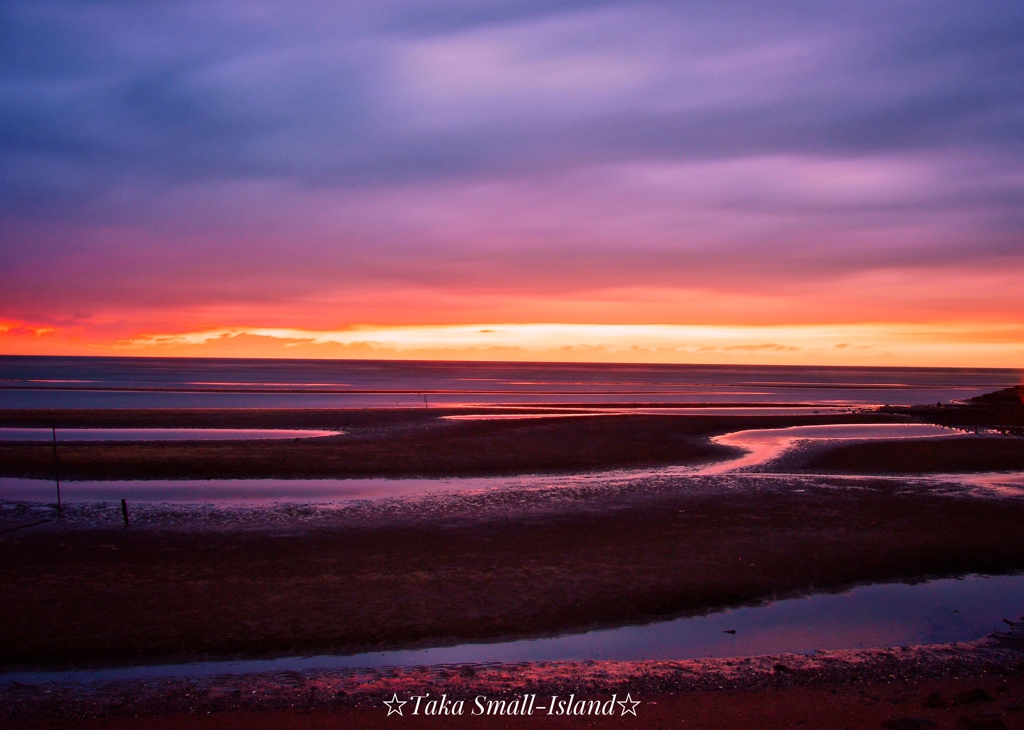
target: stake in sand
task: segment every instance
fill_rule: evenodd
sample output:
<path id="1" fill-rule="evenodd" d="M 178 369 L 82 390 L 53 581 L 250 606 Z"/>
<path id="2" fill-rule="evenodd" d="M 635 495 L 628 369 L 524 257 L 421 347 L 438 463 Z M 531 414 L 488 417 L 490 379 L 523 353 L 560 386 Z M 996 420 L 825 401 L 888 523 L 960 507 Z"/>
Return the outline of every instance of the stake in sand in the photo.
<path id="1" fill-rule="evenodd" d="M 55 476 L 57 496 L 57 502 L 58 518 L 62 517 L 62 508 L 60 491 L 59 470 L 55 426 L 55 422 L 51 421 L 52 437 L 53 454 L 55 470 Z"/>

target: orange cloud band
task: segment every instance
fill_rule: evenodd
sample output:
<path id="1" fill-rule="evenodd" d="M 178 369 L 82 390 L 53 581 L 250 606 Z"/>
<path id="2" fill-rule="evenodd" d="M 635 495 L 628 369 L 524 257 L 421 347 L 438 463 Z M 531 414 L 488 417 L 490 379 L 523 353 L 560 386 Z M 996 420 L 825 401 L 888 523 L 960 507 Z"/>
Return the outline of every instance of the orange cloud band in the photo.
<path id="1" fill-rule="evenodd" d="M 492 360 L 692 363 L 732 363 L 997 367 L 1019 367 L 1024 360 L 1024 324 L 936 323 L 928 324 L 874 323 L 821 325 L 707 325 L 520 323 L 396 326 L 363 325 L 331 330 L 234 326 L 183 332 L 148 333 L 104 342 L 77 339 L 69 332 L 8 322 L 0 325 L 0 352 L 8 354 L 98 354 L 117 355 Z"/>

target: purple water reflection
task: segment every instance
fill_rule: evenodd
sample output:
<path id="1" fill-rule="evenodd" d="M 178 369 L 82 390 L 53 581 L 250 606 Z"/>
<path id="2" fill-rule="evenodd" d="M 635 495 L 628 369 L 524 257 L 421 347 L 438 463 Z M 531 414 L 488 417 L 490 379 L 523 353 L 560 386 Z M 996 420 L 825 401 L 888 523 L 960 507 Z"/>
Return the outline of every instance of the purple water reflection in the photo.
<path id="1" fill-rule="evenodd" d="M 462 414 L 442 416 L 443 420 L 464 420 L 469 421 L 488 420 L 509 420 L 626 415 L 658 415 L 681 416 L 692 415 L 763 416 L 769 415 L 784 416 L 847 413 L 855 409 L 852 405 L 812 406 L 737 406 L 698 407 L 682 405 L 678 407 L 629 407 L 623 408 L 605 407 L 589 410 L 569 409 L 556 412 L 533 412 L 525 408 L 518 412 L 510 413 L 482 413 Z"/>
<path id="2" fill-rule="evenodd" d="M 1021 371 L 976 369 L 854 368 L 601 364 L 254 360 L 167 358 L 97 358 L 0 356 L 0 408 L 109 408 L 230 407 L 259 408 L 420 407 L 426 394 L 428 405 L 459 405 L 543 403 L 802 403 L 826 405 L 924 404 L 966 398 L 1018 384 Z"/>
<path id="3" fill-rule="evenodd" d="M 181 441 L 228 440 L 266 440 L 308 438 L 340 435 L 339 431 L 288 429 L 199 428 L 61 428 L 56 430 L 57 442 L 98 441 Z M 54 432 L 47 428 L 0 428 L 0 441 L 51 441 Z"/>
<path id="4" fill-rule="evenodd" d="M 959 430 L 928 424 L 832 424 L 789 427 L 785 428 L 744 430 L 713 437 L 714 442 L 743 449 L 749 453 L 742 457 L 701 469 L 701 474 L 718 474 L 764 464 L 780 456 L 799 442 L 882 440 L 947 437 L 963 435 Z"/>
<path id="5" fill-rule="evenodd" d="M 821 594 L 666 621 L 546 638 L 334 656 L 328 655 L 244 661 L 218 661 L 156 666 L 144 666 L 88 671 L 0 673 L 0 680 L 26 683 L 107 681 L 167 676 L 194 677 L 244 673 L 531 661 L 682 659 L 757 655 L 970 641 L 1007 627 L 1003 619 L 1016 620 L 1024 611 L 1024 575 L 987 576 L 972 575 L 962 579 L 941 579 L 918 584 L 879 584 L 858 587 L 843 593 Z"/>

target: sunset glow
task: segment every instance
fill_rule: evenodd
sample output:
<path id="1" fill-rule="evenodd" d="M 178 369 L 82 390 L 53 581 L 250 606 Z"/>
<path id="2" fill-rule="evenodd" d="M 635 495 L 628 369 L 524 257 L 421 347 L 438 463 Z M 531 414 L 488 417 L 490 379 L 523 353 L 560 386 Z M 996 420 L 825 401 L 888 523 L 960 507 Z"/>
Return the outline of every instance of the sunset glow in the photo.
<path id="1" fill-rule="evenodd" d="M 2 336 L 21 345 L 20 351 L 35 354 L 122 354 L 126 355 L 402 359 L 688 363 L 735 363 L 891 365 L 947 365 L 967 367 L 980 362 L 996 367 L 1015 367 L 1024 356 L 1024 329 L 1016 325 L 975 326 L 878 323 L 831 325 L 705 326 L 691 325 L 581 324 L 531 324 L 432 325 L 397 327 L 356 326 L 341 330 L 310 330 L 286 328 L 229 327 L 190 332 L 147 334 L 108 343 L 77 342 L 56 331 L 35 331 L 23 326 L 7 324 Z"/>
<path id="2" fill-rule="evenodd" d="M 1019 368 L 1024 361 L 1024 77 L 1024 10 L 1012 4 L 969 9 L 959 3 L 865 2 L 843 7 L 581 3 L 547 5 L 442 3 L 428 14 L 402 3 L 303 4 L 277 12 L 232 2 L 107 5 L 53 1 L 8 4 L 0 12 L 4 165 L 0 169 L 0 354 L 79 354 L 988 366 Z"/>

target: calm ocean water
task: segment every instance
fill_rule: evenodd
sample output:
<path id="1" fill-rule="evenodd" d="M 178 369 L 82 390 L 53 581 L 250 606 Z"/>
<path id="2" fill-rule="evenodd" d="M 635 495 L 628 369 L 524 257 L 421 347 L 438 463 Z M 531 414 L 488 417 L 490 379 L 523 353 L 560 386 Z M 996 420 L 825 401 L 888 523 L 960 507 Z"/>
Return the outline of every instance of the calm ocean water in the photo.
<path id="1" fill-rule="evenodd" d="M 795 403 L 819 405 L 849 405 L 920 404 L 966 398 L 1022 383 L 1024 371 L 984 369 L 852 368 L 749 366 L 573 364 L 310 360 L 50 357 L 4 356 L 0 358 L 0 408 L 257 407 L 422 407 L 428 405 L 555 403 Z"/>

